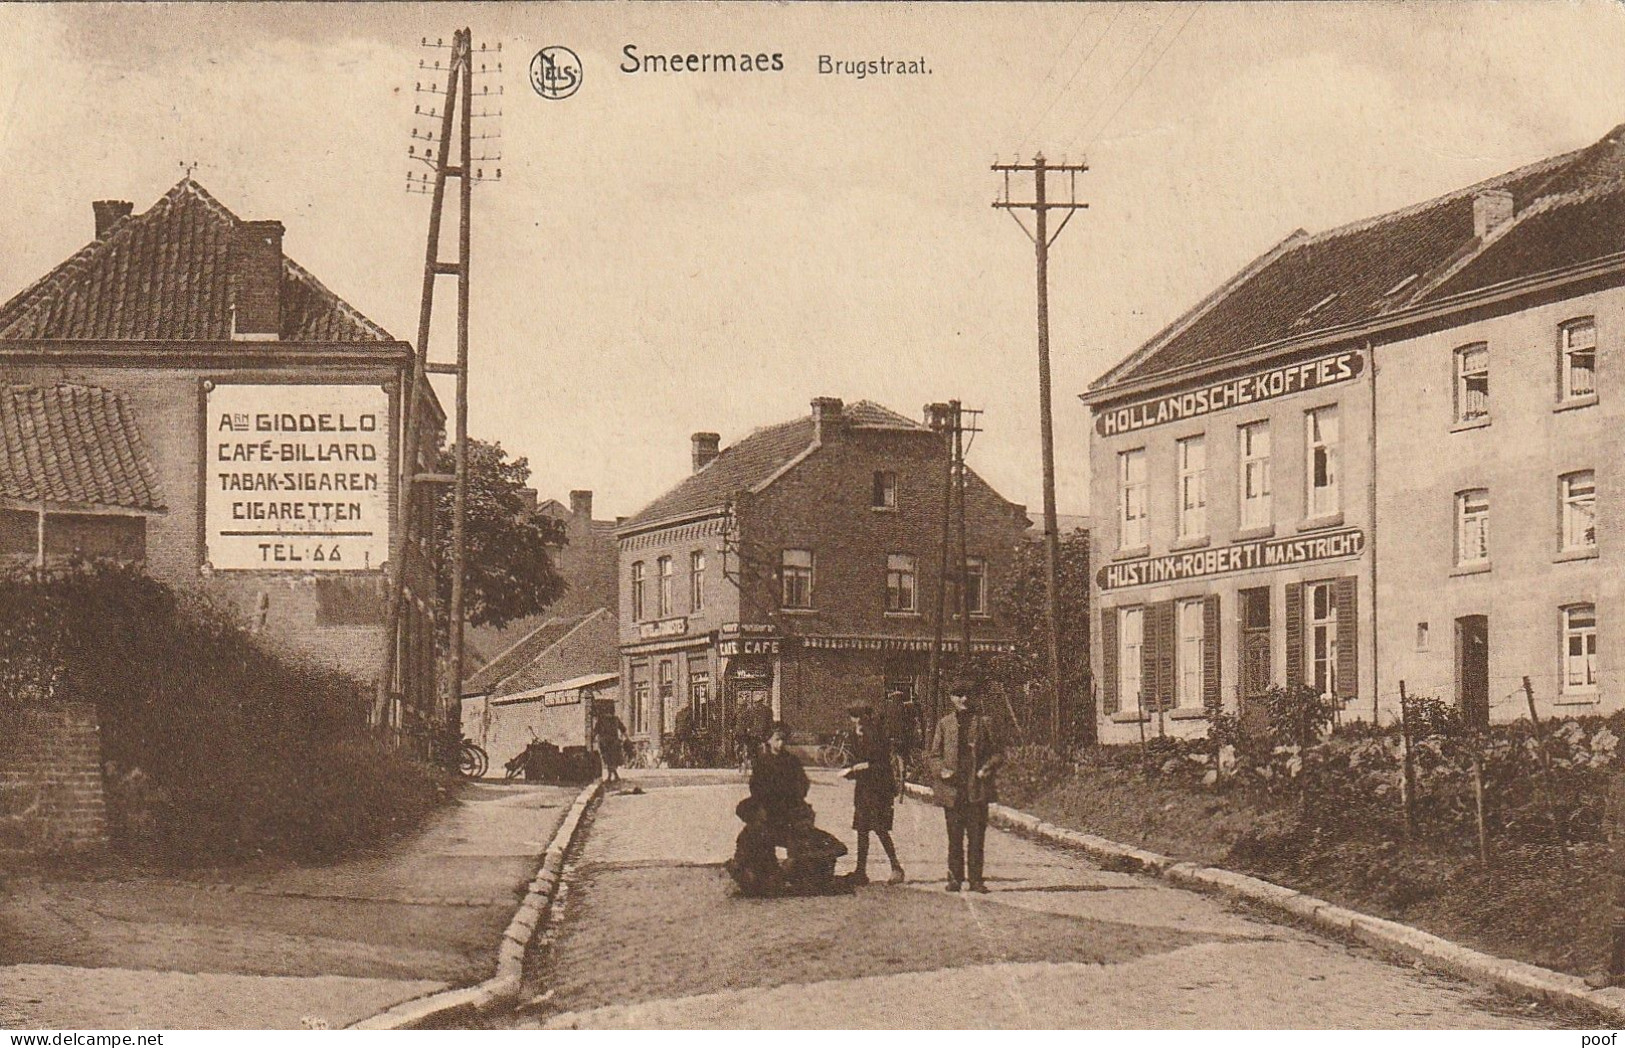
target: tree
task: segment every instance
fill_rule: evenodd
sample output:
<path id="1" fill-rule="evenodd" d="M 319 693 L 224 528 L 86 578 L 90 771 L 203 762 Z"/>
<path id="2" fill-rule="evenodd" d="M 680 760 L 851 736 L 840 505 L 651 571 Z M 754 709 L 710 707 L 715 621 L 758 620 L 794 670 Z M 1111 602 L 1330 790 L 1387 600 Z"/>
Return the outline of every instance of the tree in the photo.
<path id="1" fill-rule="evenodd" d="M 501 626 L 544 610 L 563 595 L 567 585 L 555 568 L 555 552 L 567 543 L 563 522 L 530 512 L 530 504 L 522 493 L 531 474 L 526 457 L 510 460 L 500 444 L 469 439 L 464 598 L 466 622 L 474 626 Z M 449 609 L 453 573 L 452 550 L 454 511 L 454 486 L 441 484 L 437 497 L 435 530 L 439 556 L 438 593 L 441 607 Z M 439 471 L 453 473 L 456 461 L 450 448 L 440 449 Z"/>
<path id="2" fill-rule="evenodd" d="M 1026 541 L 1018 549 L 1007 578 L 997 594 L 1000 620 L 1011 624 L 1015 637 L 1014 652 L 979 657 L 981 672 L 989 682 L 1003 690 L 1023 738 L 1030 741 L 1046 740 L 1049 736 L 1047 598 L 1045 551 L 1041 541 Z M 1088 601 L 1090 585 L 1088 533 L 1080 529 L 1060 539 L 1061 690 L 1063 731 L 1068 738 L 1077 737 L 1077 719 L 1084 715 L 1089 659 L 1089 618 Z"/>

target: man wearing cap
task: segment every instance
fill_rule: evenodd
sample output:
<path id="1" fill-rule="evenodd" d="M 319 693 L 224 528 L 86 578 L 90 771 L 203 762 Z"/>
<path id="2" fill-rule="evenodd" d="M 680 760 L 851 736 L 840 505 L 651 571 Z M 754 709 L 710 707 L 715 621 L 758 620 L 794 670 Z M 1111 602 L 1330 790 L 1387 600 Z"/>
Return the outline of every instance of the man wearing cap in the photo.
<path id="1" fill-rule="evenodd" d="M 996 801 L 995 774 L 1002 761 L 1002 750 L 991 721 L 976 711 L 973 681 L 957 680 L 948 688 L 952 710 L 940 719 L 933 734 L 929 754 L 932 767 L 937 769 L 934 792 L 937 802 L 944 808 L 949 849 L 947 891 L 955 892 L 967 879 L 971 891 L 987 893 L 983 877 L 985 835 L 989 803 Z"/>

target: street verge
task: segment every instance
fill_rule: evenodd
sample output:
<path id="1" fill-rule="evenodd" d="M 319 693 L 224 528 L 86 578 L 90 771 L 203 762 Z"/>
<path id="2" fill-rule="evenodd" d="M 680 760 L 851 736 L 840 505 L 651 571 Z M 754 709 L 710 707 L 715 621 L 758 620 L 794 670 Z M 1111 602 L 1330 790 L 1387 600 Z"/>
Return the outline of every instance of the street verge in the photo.
<path id="1" fill-rule="evenodd" d="M 1108 868 L 1157 876 L 1185 888 L 1222 895 L 1273 909 L 1337 938 L 1355 940 L 1393 957 L 1545 1004 L 1592 1013 L 1612 1025 L 1625 1025 L 1625 988 L 1593 989 L 1580 977 L 1483 953 L 1409 926 L 1344 908 L 1305 893 L 1231 870 L 1181 862 L 1161 854 L 1048 823 L 1031 814 L 999 804 L 991 804 L 989 821 L 998 827 L 1081 852 Z M 907 792 L 919 800 L 930 801 L 930 788 L 908 782 Z"/>
<path id="2" fill-rule="evenodd" d="M 586 809 L 602 794 L 602 778 L 581 789 L 550 841 L 538 869 L 499 944 L 496 970 L 492 977 L 473 986 L 448 990 L 406 1001 L 351 1025 L 348 1029 L 375 1030 L 416 1029 L 457 1014 L 490 1012 L 517 1002 L 525 953 L 538 928 L 542 926 L 556 894 L 565 856 L 576 840 Z"/>

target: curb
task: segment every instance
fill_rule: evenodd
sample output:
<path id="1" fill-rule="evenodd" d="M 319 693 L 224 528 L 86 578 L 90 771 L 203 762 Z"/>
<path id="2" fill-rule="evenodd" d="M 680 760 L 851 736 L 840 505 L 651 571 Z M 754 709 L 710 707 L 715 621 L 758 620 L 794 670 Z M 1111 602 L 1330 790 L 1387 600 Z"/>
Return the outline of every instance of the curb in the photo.
<path id="1" fill-rule="evenodd" d="M 1593 989 L 1580 977 L 1486 954 L 1398 922 L 1366 915 L 1274 883 L 1226 869 L 1201 866 L 1042 821 L 1037 816 L 995 803 L 989 806 L 989 822 L 998 827 L 1083 852 L 1091 858 L 1117 868 L 1159 877 L 1181 887 L 1246 901 L 1278 910 L 1339 938 L 1356 940 L 1390 956 L 1515 995 L 1593 1014 L 1616 1026 L 1625 1025 L 1625 988 Z M 931 797 L 930 788 L 908 782 L 906 793 L 924 801 Z"/>
<path id="2" fill-rule="evenodd" d="M 582 789 L 544 851 L 539 868 L 498 945 L 496 973 L 476 986 L 452 989 L 409 1000 L 350 1025 L 347 1029 L 366 1030 L 397 1030 L 414 1028 L 434 1019 L 463 1011 L 487 1012 L 515 1002 L 519 993 L 525 952 L 552 905 L 566 854 L 577 838 L 584 812 L 600 795 L 605 782 L 600 778 Z"/>

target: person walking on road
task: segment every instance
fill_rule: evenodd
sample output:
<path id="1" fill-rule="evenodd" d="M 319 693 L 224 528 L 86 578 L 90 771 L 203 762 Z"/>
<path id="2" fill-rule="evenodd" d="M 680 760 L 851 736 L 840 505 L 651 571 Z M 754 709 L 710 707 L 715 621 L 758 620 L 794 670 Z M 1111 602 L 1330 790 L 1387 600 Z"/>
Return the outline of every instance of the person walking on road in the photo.
<path id="1" fill-rule="evenodd" d="M 628 734 L 624 724 L 617 715 L 611 712 L 600 716 L 595 725 L 595 739 L 604 768 L 606 782 L 620 782 L 618 769 L 624 758 L 623 743 Z"/>
<path id="2" fill-rule="evenodd" d="M 944 809 L 949 850 L 947 891 L 958 892 L 967 878 L 971 892 L 988 892 L 984 879 L 984 849 L 989 804 L 996 800 L 995 774 L 1003 759 L 1002 749 L 991 722 L 976 710 L 973 683 L 960 679 L 948 689 L 952 710 L 937 723 L 927 755 L 936 771 L 934 798 Z"/>
<path id="3" fill-rule="evenodd" d="M 867 705 L 856 705 L 847 709 L 853 725 L 852 762 L 841 774 L 854 781 L 854 802 L 853 827 L 857 835 L 856 867 L 848 879 L 855 885 L 868 885 L 867 864 L 870 832 L 878 837 L 891 865 L 890 884 L 900 884 L 906 879 L 891 836 L 896 793 L 891 744 L 879 720 Z"/>

